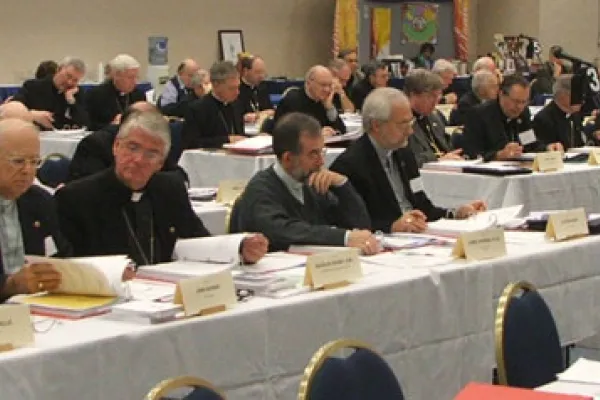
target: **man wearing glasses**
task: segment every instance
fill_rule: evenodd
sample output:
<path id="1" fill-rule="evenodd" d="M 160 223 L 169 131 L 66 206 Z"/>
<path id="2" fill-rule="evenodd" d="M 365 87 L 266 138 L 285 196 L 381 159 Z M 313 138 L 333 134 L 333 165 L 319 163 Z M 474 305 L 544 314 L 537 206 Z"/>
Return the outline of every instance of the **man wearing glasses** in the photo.
<path id="1" fill-rule="evenodd" d="M 16 294 L 33 293 L 57 288 L 61 279 L 60 273 L 48 264 L 27 262 L 24 255 L 69 256 L 72 248 L 60 233 L 58 221 L 52 197 L 43 189 L 32 184 L 37 170 L 41 163 L 40 152 L 39 130 L 30 122 L 12 118 L 0 120 L 0 282 L 0 301 Z"/>
<path id="2" fill-rule="evenodd" d="M 127 254 L 137 265 L 147 265 L 171 261 L 177 238 L 205 237 L 210 235 L 192 208 L 183 182 L 166 173 L 159 172 L 166 158 L 171 142 L 168 124 L 160 113 L 151 111 L 132 114 L 120 128 L 113 146 L 115 166 L 93 175 L 70 183 L 56 192 L 60 221 L 63 232 L 73 245 L 74 253 L 79 256 Z M 254 263 L 266 253 L 268 242 L 263 236 L 254 234 L 240 239 L 240 253 L 245 262 Z"/>
<path id="3" fill-rule="evenodd" d="M 434 221 L 443 217 L 450 218 L 466 218 L 475 213 L 487 209 L 483 201 L 475 201 L 453 210 L 437 207 L 431 203 L 424 190 L 415 156 L 408 146 L 410 136 L 413 132 L 414 119 L 409 100 L 401 91 L 393 88 L 377 88 L 366 99 L 362 110 L 364 135 L 354 143 L 332 163 L 331 169 L 348 177 L 353 186 L 363 199 L 369 213 L 373 230 L 384 232 L 421 232 L 427 229 L 427 221 Z"/>
<path id="4" fill-rule="evenodd" d="M 520 75 L 507 75 L 502 82 L 498 99 L 487 102 L 475 107 L 467 116 L 463 134 L 465 151 L 472 158 L 483 157 L 484 161 L 499 160 L 507 160 L 517 158 L 524 152 L 535 152 L 547 150 L 563 150 L 562 145 L 558 142 L 545 145 L 537 139 L 532 129 L 531 115 L 528 107 L 530 95 L 529 83 Z"/>
<path id="5" fill-rule="evenodd" d="M 235 205 L 231 215 L 230 228 L 232 232 L 254 231 L 263 233 L 270 241 L 270 251 L 286 250 L 292 245 L 311 245 L 344 246 L 359 248 L 366 254 L 376 253 L 379 249 L 376 239 L 368 229 L 370 225 L 368 214 L 363 202 L 346 177 L 324 168 L 324 140 L 319 123 L 313 118 L 301 113 L 290 113 L 282 118 L 275 127 L 273 133 L 273 149 L 278 159 L 273 166 L 254 175 Z"/>
<path id="6" fill-rule="evenodd" d="M 281 100 L 275 112 L 274 120 L 275 124 L 285 115 L 292 112 L 300 112 L 312 116 L 319 122 L 322 127 L 321 133 L 325 136 L 330 136 L 342 133 L 346 133 L 346 127 L 339 114 L 334 104 L 333 75 L 329 69 L 321 65 L 317 65 L 310 68 L 305 77 L 305 85 L 303 89 L 294 89 L 289 91 Z"/>

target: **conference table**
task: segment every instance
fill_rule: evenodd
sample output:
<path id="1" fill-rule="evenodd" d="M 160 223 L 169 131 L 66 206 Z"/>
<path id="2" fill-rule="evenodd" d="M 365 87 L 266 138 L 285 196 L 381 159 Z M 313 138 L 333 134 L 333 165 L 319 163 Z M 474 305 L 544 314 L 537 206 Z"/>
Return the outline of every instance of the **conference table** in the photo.
<path id="1" fill-rule="evenodd" d="M 441 171 L 421 170 L 425 191 L 436 205 L 447 207 L 454 207 L 476 199 L 484 199 L 492 209 L 522 204 L 525 206 L 522 212 L 571 209 L 583 206 L 587 212 L 600 213 L 600 169 L 595 166 L 590 166 L 585 163 L 565 163 L 563 171 L 544 173 L 537 173 L 499 177 L 484 175 Z"/>
<path id="2" fill-rule="evenodd" d="M 488 261 L 468 262 L 449 258 L 450 247 L 434 247 L 419 255 L 413 249 L 364 258 L 362 262 L 364 277 L 352 285 L 332 290 L 311 292 L 281 299 L 254 297 L 222 313 L 156 325 L 148 325 L 112 318 L 109 314 L 77 321 L 58 321 L 36 318 L 36 342 L 34 346 L 0 353 L 0 378 L 4 399 L 140 399 L 158 382 L 168 377 L 190 375 L 203 377 L 223 389 L 231 400 L 268 400 L 296 398 L 301 375 L 314 352 L 326 342 L 343 337 L 359 339 L 372 344 L 388 361 L 402 384 L 406 397 L 412 399 L 451 399 L 468 381 L 490 381 L 494 360 L 493 333 L 496 302 L 506 283 L 526 279 L 538 287 L 553 312 L 563 344 L 575 342 L 600 331 L 600 270 L 596 267 L 600 253 L 600 238 L 590 237 L 559 243 L 548 242 L 538 233 L 508 232 L 507 237 L 508 255 Z"/>
<path id="3" fill-rule="evenodd" d="M 52 154 L 59 154 L 73 159 L 73 156 L 79 143 L 89 132 L 79 133 L 77 132 L 73 133 L 50 131 L 42 131 L 40 134 L 40 154 L 42 159 Z"/>

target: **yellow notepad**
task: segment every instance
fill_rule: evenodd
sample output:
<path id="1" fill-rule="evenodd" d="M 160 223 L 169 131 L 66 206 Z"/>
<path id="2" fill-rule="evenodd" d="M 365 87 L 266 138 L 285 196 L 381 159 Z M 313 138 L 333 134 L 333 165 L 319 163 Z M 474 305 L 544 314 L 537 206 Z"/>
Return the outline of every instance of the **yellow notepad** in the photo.
<path id="1" fill-rule="evenodd" d="M 116 297 L 103 297 L 79 295 L 45 294 L 47 295 L 33 296 L 21 296 L 18 301 L 20 303 L 47 308 L 69 310 L 86 310 L 110 305 L 116 301 Z"/>

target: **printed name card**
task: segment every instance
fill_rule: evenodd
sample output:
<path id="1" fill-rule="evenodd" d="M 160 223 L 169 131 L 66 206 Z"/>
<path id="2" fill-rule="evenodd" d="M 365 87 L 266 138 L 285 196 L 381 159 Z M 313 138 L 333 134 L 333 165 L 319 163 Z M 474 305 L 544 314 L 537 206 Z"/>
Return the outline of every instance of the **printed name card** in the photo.
<path id="1" fill-rule="evenodd" d="M 535 171 L 542 172 L 557 171 L 562 170 L 564 166 L 563 161 L 563 156 L 562 152 L 558 151 L 548 151 L 550 152 L 537 153 L 534 160 L 532 168 Z"/>
<path id="2" fill-rule="evenodd" d="M 224 180 L 219 182 L 216 200 L 217 202 L 229 205 L 233 205 L 235 201 L 243 192 L 247 184 L 247 180 Z"/>
<path id="3" fill-rule="evenodd" d="M 504 234 L 504 230 L 500 228 L 489 229 L 462 233 L 456 243 L 452 253 L 456 258 L 465 258 L 469 261 L 482 260 L 495 258 L 503 256 L 507 253 Z"/>
<path id="4" fill-rule="evenodd" d="M 348 249 L 344 250 L 331 252 L 326 252 L 312 255 L 307 258 L 304 284 L 314 289 L 328 289 L 345 286 L 352 282 L 357 280 L 362 277 L 362 270 L 357 249 Z"/>
<path id="5" fill-rule="evenodd" d="M 600 165 L 600 147 L 594 147 L 590 149 L 588 160 L 588 164 L 591 165 Z"/>
<path id="6" fill-rule="evenodd" d="M 589 231 L 587 217 L 584 208 L 580 208 L 572 210 L 559 212 L 550 214 L 546 228 L 546 237 L 551 238 L 557 241 L 560 241 L 572 238 L 581 237 L 589 235 Z"/>
<path id="7" fill-rule="evenodd" d="M 29 306 L 24 304 L 20 305 L 0 305 L 0 351 L 6 351 L 16 348 L 30 345 L 34 343 L 34 334 L 30 315 Z"/>
<path id="8" fill-rule="evenodd" d="M 231 271 L 228 270 L 217 273 L 188 279 L 184 279 L 178 282 L 174 300 L 174 304 L 183 304 L 185 316 L 200 315 L 205 315 L 227 310 L 226 308 L 235 304 L 237 300 L 234 284 Z"/>

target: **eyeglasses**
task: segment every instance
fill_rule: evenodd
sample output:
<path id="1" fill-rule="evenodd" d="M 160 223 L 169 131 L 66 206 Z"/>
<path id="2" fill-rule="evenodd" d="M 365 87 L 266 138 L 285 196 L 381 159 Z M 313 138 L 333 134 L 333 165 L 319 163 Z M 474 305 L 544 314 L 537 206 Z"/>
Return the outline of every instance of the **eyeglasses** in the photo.
<path id="1" fill-rule="evenodd" d="M 126 142 L 124 145 L 126 150 L 133 155 L 139 155 L 141 154 L 144 159 L 151 162 L 155 162 L 159 161 L 163 157 L 162 153 L 156 150 L 146 150 L 138 144 L 134 142 Z"/>
<path id="2" fill-rule="evenodd" d="M 505 95 L 505 97 L 515 104 L 521 106 L 526 106 L 531 102 L 527 99 L 523 100 L 513 98 L 508 95 Z"/>
<path id="3" fill-rule="evenodd" d="M 10 157 L 5 158 L 13 168 L 19 169 L 23 169 L 27 166 L 37 169 L 41 166 L 42 162 L 42 158 L 36 157 L 30 158 L 18 156 L 14 156 Z"/>
<path id="4" fill-rule="evenodd" d="M 325 158 L 325 157 L 327 153 L 327 148 L 324 148 L 320 149 L 315 149 L 311 151 L 308 153 L 308 157 L 312 160 L 316 160 L 320 158 Z"/>
<path id="5" fill-rule="evenodd" d="M 415 123 L 416 119 L 415 117 L 414 117 L 409 120 L 394 122 L 395 126 L 399 128 L 406 129 L 411 126 Z"/>

